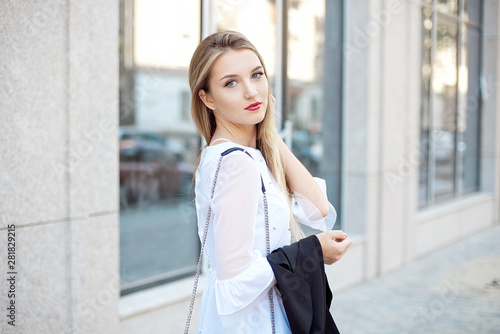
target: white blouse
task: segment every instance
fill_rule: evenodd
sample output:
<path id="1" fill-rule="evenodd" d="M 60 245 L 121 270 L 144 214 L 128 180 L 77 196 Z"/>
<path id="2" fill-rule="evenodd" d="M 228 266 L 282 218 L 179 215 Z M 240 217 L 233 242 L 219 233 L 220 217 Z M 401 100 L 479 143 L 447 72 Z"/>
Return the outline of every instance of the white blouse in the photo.
<path id="1" fill-rule="evenodd" d="M 196 174 L 196 184 L 195 189 L 199 236 L 202 240 L 209 205 L 212 211 L 205 248 L 205 254 L 209 264 L 201 305 L 198 333 L 271 333 L 271 323 L 268 291 L 276 282 L 273 271 L 266 258 L 266 242 L 263 197 L 261 189 L 261 175 L 265 184 L 269 207 L 270 237 L 271 250 L 290 244 L 291 236 L 289 227 L 290 213 L 286 197 L 280 190 L 274 178 L 270 172 L 260 151 L 228 141 L 217 145 L 209 146 L 203 150 Z M 323 218 L 319 210 L 305 197 L 295 192 L 292 202 L 292 211 L 298 221 L 318 230 L 332 229 L 336 219 L 335 209 L 331 205 L 328 216 Z M 276 333 L 291 333 L 279 292 L 273 288 Z M 213 198 L 210 200 L 211 189 L 220 154 L 231 147 L 240 147 L 246 150 L 253 158 L 240 151 L 233 152 L 223 158 Z"/>

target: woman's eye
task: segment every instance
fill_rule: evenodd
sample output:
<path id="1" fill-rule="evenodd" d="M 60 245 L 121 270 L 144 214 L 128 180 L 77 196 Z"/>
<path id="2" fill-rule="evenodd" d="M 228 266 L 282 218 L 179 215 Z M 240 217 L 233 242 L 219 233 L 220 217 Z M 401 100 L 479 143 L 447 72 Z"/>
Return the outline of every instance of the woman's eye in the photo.
<path id="1" fill-rule="evenodd" d="M 234 80 L 230 80 L 232 81 L 228 81 L 225 85 L 225 87 L 234 87 L 236 83 Z"/>
<path id="2" fill-rule="evenodd" d="M 253 74 L 252 73 L 252 78 L 256 79 L 257 78 L 258 78 L 264 74 L 262 72 L 258 72 Z"/>

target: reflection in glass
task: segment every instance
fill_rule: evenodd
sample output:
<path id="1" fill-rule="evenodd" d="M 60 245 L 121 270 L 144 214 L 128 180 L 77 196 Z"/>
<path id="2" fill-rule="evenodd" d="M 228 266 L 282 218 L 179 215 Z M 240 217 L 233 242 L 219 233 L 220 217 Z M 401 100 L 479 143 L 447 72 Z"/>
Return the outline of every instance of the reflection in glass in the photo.
<path id="1" fill-rule="evenodd" d="M 481 6 L 481 0 L 464 0 L 464 9 L 466 20 L 468 20 L 476 24 L 480 24 Z"/>
<path id="2" fill-rule="evenodd" d="M 287 128 L 291 133 L 291 149 L 297 157 L 313 175 L 325 179 L 327 187 L 327 194 L 330 201 L 337 210 L 339 226 L 343 224 L 341 199 L 342 195 L 342 85 L 342 52 L 340 48 L 342 41 L 343 4 L 337 1 L 317 1 L 295 0 L 290 2 L 288 10 L 287 57 L 288 58 L 285 113 L 288 120 Z M 354 233 L 363 233 L 365 227 L 355 222 L 349 222 L 349 230 Z"/>
<path id="3" fill-rule="evenodd" d="M 433 143 L 435 150 L 435 177 L 434 196 L 436 202 L 453 197 L 454 193 L 455 163 L 455 146 L 457 98 L 457 27 L 438 23 L 437 32 L 437 43 L 436 56 L 432 83 L 432 87 L 435 95 L 435 100 L 433 120 Z"/>
<path id="4" fill-rule="evenodd" d="M 159 0 L 135 0 L 133 7 L 133 20 L 125 21 L 125 25 L 133 26 L 133 67 L 121 73 L 121 80 L 133 78 L 133 107 L 126 120 L 121 118 L 119 136 L 120 158 L 120 264 L 122 291 L 124 293 L 179 277 L 193 272 L 196 266 L 199 246 L 192 192 L 192 183 L 195 162 L 199 151 L 199 141 L 190 117 L 189 90 L 187 74 L 190 57 L 199 42 L 199 1 L 191 0 L 182 2 Z"/>
<path id="5" fill-rule="evenodd" d="M 437 0 L 437 7 L 438 11 L 453 15 L 457 15 L 458 13 L 458 0 Z"/>
<path id="6" fill-rule="evenodd" d="M 419 206 L 421 207 L 479 190 L 480 110 L 481 101 L 480 90 L 480 44 L 481 37 L 479 23 L 482 0 L 447 1 L 437 0 L 438 13 L 433 13 L 431 8 L 423 7 L 422 102 L 421 127 L 421 160 L 419 184 Z M 464 16 L 449 17 L 457 12 L 458 2 L 462 7 Z M 437 15 L 438 27 L 433 26 L 432 15 Z M 463 29 L 457 29 L 460 23 Z"/>
<path id="7" fill-rule="evenodd" d="M 257 49 L 264 59 L 269 78 L 272 79 L 276 74 L 276 55 L 277 45 L 276 38 L 277 34 L 276 29 L 276 5 L 274 0 L 255 0 L 251 1 L 235 0 L 214 0 L 216 26 L 217 31 L 234 30 L 244 34 L 252 43 Z"/>
<path id="8" fill-rule="evenodd" d="M 479 82 L 480 72 L 479 66 L 480 60 L 480 34 L 478 29 L 474 28 L 467 28 L 463 54 L 465 66 L 461 67 L 466 74 L 460 76 L 460 80 L 465 82 L 460 84 L 460 93 L 465 95 L 466 99 L 463 104 L 459 129 L 461 141 L 459 143 L 458 149 L 462 156 L 461 167 L 462 172 L 460 176 L 462 180 L 462 192 L 466 193 L 479 190 L 479 154 L 480 148 L 479 144 L 480 132 L 480 80 Z"/>
<path id="9" fill-rule="evenodd" d="M 293 123 L 293 129 L 292 150 L 297 157 L 313 175 L 320 176 L 319 168 L 323 158 L 322 124 L 323 112 L 323 66 L 324 34 L 325 6 L 324 1 L 312 1 L 298 0 L 293 2 L 288 11 L 288 65 L 287 72 L 288 76 L 289 116 Z"/>
<path id="10" fill-rule="evenodd" d="M 429 124 L 430 106 L 431 62 L 431 53 L 432 39 L 431 35 L 432 27 L 432 12 L 430 8 L 424 7 L 422 10 L 423 51 L 422 58 L 422 67 L 421 71 L 422 77 L 422 94 L 420 138 L 420 152 L 419 185 L 419 206 L 423 206 L 427 204 L 428 194 L 429 171 L 428 167 L 429 163 Z"/>

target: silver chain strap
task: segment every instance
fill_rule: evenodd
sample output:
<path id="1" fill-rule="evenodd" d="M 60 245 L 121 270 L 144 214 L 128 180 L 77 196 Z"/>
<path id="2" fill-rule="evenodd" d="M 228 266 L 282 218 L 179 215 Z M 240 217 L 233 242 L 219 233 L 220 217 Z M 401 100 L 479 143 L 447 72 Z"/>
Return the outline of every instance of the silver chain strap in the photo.
<path id="1" fill-rule="evenodd" d="M 189 309 L 188 315 L 185 327 L 184 334 L 188 334 L 194 305 L 199 278 L 200 271 L 203 252 L 208 232 L 210 218 L 211 216 L 211 207 L 209 206 L 204 230 L 202 240 L 199 259 L 198 261 L 193 288 Z M 212 185 L 211 194 L 211 200 L 213 197 L 217 180 L 223 157 L 222 155 L 219 159 L 217 167 Z"/>
<path id="2" fill-rule="evenodd" d="M 193 311 L 197 288 L 198 284 L 201 265 L 202 257 L 207 236 L 211 214 L 211 207 L 209 206 L 204 230 L 202 240 L 199 259 L 198 261 L 190 304 L 184 332 L 184 334 L 188 334 Z M 263 188 L 263 197 L 265 216 L 266 244 L 266 251 L 268 256 L 270 253 L 270 245 L 269 224 L 268 205 L 267 200 L 266 193 Z M 273 294 L 273 287 L 269 290 L 268 295 L 270 303 L 270 309 L 272 329 L 272 334 L 276 334 L 275 327 L 274 307 Z M 223 157 L 222 155 L 219 159 L 211 189 L 211 194 L 210 199 L 213 199 L 216 184 L 222 161 Z"/>
<path id="3" fill-rule="evenodd" d="M 265 214 L 265 219 L 266 241 L 266 252 L 268 256 L 270 253 L 270 231 L 268 211 L 268 205 L 266 193 L 267 192 L 263 191 L 263 198 Z M 269 300 L 270 304 L 270 310 L 272 329 L 272 334 L 276 334 L 275 325 L 274 304 L 273 297 L 273 293 L 274 287 L 270 287 L 272 288 L 268 291 Z"/>

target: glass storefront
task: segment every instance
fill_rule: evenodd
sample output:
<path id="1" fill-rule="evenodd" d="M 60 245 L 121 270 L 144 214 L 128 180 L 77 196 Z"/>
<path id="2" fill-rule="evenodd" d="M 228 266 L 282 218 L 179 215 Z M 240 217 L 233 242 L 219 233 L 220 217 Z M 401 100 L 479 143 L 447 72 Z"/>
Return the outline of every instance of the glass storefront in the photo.
<path id="1" fill-rule="evenodd" d="M 187 76 L 189 61 L 200 40 L 214 31 L 235 30 L 245 34 L 264 57 L 273 93 L 277 99 L 277 119 L 280 132 L 297 156 L 313 174 L 326 179 L 330 194 L 336 195 L 333 201 L 339 212 L 340 170 L 334 166 L 339 166 L 340 153 L 325 156 L 323 146 L 332 144 L 331 134 L 325 136 L 324 128 L 331 124 L 339 124 L 340 109 L 330 107 L 330 113 L 324 113 L 326 92 L 331 92 L 331 82 L 324 78 L 336 78 L 336 86 L 340 87 L 341 81 L 340 62 L 337 68 L 330 67 L 330 75 L 326 75 L 324 69 L 330 58 L 325 58 L 325 14 L 328 4 L 324 1 L 226 0 L 203 1 L 189 0 L 181 2 L 160 0 L 121 0 L 120 137 L 120 259 L 122 294 L 193 274 L 199 251 L 192 183 L 198 156 L 203 144 L 197 135 L 190 114 L 190 93 Z M 341 55 L 340 50 L 332 50 L 330 45 L 330 53 Z M 334 96 L 338 101 L 340 106 L 340 96 Z"/>
<path id="2" fill-rule="evenodd" d="M 297 0 L 290 2 L 287 13 L 287 57 L 285 93 L 283 97 L 284 107 L 285 132 L 289 134 L 288 142 L 295 156 L 300 160 L 313 176 L 317 176 L 326 180 L 329 200 L 337 210 L 339 227 L 342 221 L 342 208 L 340 200 L 341 186 L 342 110 L 342 66 L 340 45 L 342 38 L 342 3 L 330 3 L 326 1 L 315 1 Z"/>
<path id="3" fill-rule="evenodd" d="M 440 12 L 452 15 L 456 15 L 458 14 L 458 10 L 459 2 L 458 0 L 437 0 L 437 8 Z"/>
<path id="4" fill-rule="evenodd" d="M 431 8 L 425 7 L 422 10 L 422 67 L 421 66 L 422 83 L 421 87 L 422 93 L 420 137 L 420 157 L 419 180 L 419 203 L 426 203 L 429 193 L 428 185 L 429 183 L 429 159 L 431 146 L 429 142 L 430 135 L 429 137 L 430 124 L 429 120 L 430 114 L 431 82 L 431 68 L 432 24 L 432 12 Z"/>
<path id="5" fill-rule="evenodd" d="M 433 126 L 430 130 L 434 135 L 433 139 L 435 162 L 435 176 L 434 197 L 436 201 L 441 201 L 447 199 L 452 198 L 454 194 L 455 178 L 455 145 L 457 105 L 456 103 L 457 95 L 457 28 L 455 24 L 446 24 L 438 21 L 437 32 L 437 42 L 434 65 L 434 73 L 432 83 L 434 96 L 433 121 Z"/>
<path id="6" fill-rule="evenodd" d="M 284 1 L 270 0 L 244 1 L 240 0 L 186 1 L 182 2 L 155 0 L 121 0 L 120 53 L 120 227 L 122 293 L 126 293 L 193 274 L 199 250 L 193 194 L 193 178 L 197 159 L 203 144 L 197 134 L 190 115 L 190 94 L 187 75 L 190 58 L 201 39 L 215 31 L 236 30 L 246 35 L 263 55 L 271 83 L 271 89 L 277 100 L 277 119 L 280 132 L 287 143 L 312 174 L 326 179 L 330 200 L 337 209 L 341 225 L 342 95 L 342 52 L 338 48 L 342 40 L 342 4 L 336 2 L 296 0 Z M 481 0 L 422 0 L 422 55 L 421 160 L 419 178 L 419 206 L 424 207 L 478 190 L 480 97 L 479 80 Z"/>
<path id="7" fill-rule="evenodd" d="M 127 4 L 130 15 L 123 18 L 124 31 L 133 29 L 132 47 L 128 55 L 132 62 L 122 75 L 130 81 L 122 87 L 121 95 L 122 103 L 119 136 L 120 158 L 120 260 L 122 289 L 124 293 L 191 274 L 195 270 L 199 248 L 196 226 L 196 217 L 193 199 L 193 178 L 200 142 L 190 115 L 190 92 L 188 82 L 188 69 L 190 58 L 200 40 L 200 3 L 196 0 L 188 0 L 183 2 L 159 0 L 136 0 Z M 123 100 L 133 101 L 133 107 L 126 109 L 127 103 Z"/>
<path id="8" fill-rule="evenodd" d="M 464 37 L 463 50 L 464 58 L 463 63 L 466 65 L 461 68 L 462 72 L 460 76 L 463 80 L 463 84 L 460 88 L 460 94 L 462 95 L 463 107 L 460 118 L 458 129 L 462 144 L 460 149 L 463 167 L 460 174 L 464 194 L 478 190 L 479 184 L 480 136 L 480 105 L 481 101 L 479 81 L 480 75 L 480 59 L 481 37 L 478 27 L 468 26 Z"/>
<path id="9" fill-rule="evenodd" d="M 423 40 L 422 67 L 422 78 L 421 145 L 421 158 L 419 185 L 419 206 L 423 207 L 461 196 L 479 190 L 479 146 L 480 92 L 479 88 L 480 40 L 480 15 L 481 1 L 436 0 L 435 7 L 431 1 L 423 1 L 422 14 Z"/>
<path id="10" fill-rule="evenodd" d="M 250 1 L 234 0 L 230 1 L 224 0 L 215 0 L 214 5 L 215 11 L 214 15 L 216 30 L 221 31 L 230 30 L 237 31 L 245 35 L 257 49 L 264 59 L 267 72 L 272 85 L 274 81 L 277 69 L 277 57 L 278 43 L 277 39 L 276 4 L 275 0 L 256 0 Z"/>
<path id="11" fill-rule="evenodd" d="M 288 10 L 288 65 L 287 69 L 288 79 L 288 93 L 290 110 L 289 118 L 293 127 L 292 150 L 310 172 L 314 175 L 320 175 L 320 168 L 323 158 L 322 123 L 323 115 L 323 88 L 322 84 L 323 76 L 323 65 L 325 6 L 324 1 L 313 1 L 297 0 Z"/>

